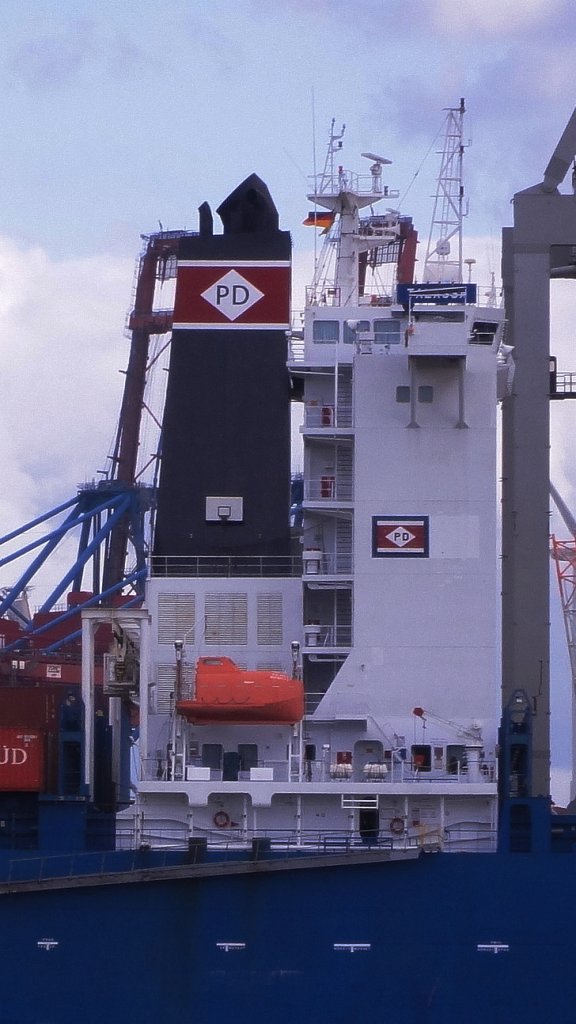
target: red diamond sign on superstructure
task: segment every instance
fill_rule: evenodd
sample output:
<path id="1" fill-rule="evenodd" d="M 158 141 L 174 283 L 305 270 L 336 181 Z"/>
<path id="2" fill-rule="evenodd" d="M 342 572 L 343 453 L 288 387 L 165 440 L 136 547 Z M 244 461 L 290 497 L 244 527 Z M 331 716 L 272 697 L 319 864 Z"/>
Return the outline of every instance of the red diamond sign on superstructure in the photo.
<path id="1" fill-rule="evenodd" d="M 179 259 L 178 267 L 173 325 L 173 330 L 184 330 L 208 328 L 218 330 L 287 330 L 290 326 L 290 260 L 238 260 L 232 261 Z"/>
<path id="2" fill-rule="evenodd" d="M 201 296 L 225 316 L 228 320 L 233 321 L 248 310 L 263 297 L 264 293 L 248 281 L 235 270 L 231 270 L 204 291 Z"/>
<path id="3" fill-rule="evenodd" d="M 426 515 L 421 517 L 411 516 L 399 517 L 391 516 L 374 516 L 372 520 L 372 557 L 429 557 L 429 519 Z"/>

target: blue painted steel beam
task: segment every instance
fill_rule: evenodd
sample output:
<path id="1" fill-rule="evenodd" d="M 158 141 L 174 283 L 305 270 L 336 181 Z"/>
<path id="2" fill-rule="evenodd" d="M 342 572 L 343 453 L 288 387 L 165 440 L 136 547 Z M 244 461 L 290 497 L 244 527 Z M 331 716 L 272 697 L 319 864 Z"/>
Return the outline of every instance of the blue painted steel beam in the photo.
<path id="1" fill-rule="evenodd" d="M 51 518 L 70 507 L 78 502 L 78 496 L 75 497 L 46 513 L 27 523 L 3 537 L 0 537 L 0 545 L 26 532 L 30 529 L 39 524 L 46 521 Z"/>
<path id="2" fill-rule="evenodd" d="M 130 496 L 125 496 L 114 511 L 108 518 L 104 526 L 99 530 L 71 570 L 66 574 L 41 607 L 41 611 L 48 611 L 72 582 L 78 571 L 80 565 L 85 565 L 94 552 L 108 535 L 114 526 L 124 514 L 130 506 Z"/>
<path id="3" fill-rule="evenodd" d="M 56 547 L 60 539 L 60 531 L 57 537 L 51 539 L 46 545 L 44 549 L 31 564 L 12 588 L 7 596 L 0 604 L 0 617 L 3 615 L 5 610 L 11 606 L 13 602 L 19 595 Z M 70 524 L 76 520 L 72 513 L 65 521 Z"/>
<path id="4" fill-rule="evenodd" d="M 3 648 L 3 654 L 18 650 L 24 644 L 76 615 L 84 609 L 99 604 L 126 586 L 138 583 L 147 576 L 147 568 L 143 568 L 130 574 L 102 593 L 96 594 L 80 604 L 64 612 L 47 623 L 34 629 L 30 629 L 24 635 Z M 54 652 L 64 645 L 82 636 L 80 629 L 58 640 L 48 647 L 43 649 L 44 653 Z M 133 598 L 120 606 L 119 610 L 141 603 L 142 595 L 137 593 Z"/>
<path id="5" fill-rule="evenodd" d="M 92 520 L 86 520 L 82 525 L 78 546 L 77 558 L 79 559 L 87 544 L 89 539 Z M 72 589 L 76 591 L 80 591 L 82 586 L 83 566 L 79 566 L 78 573 L 74 580 Z"/>
<path id="6" fill-rule="evenodd" d="M 56 537 L 58 541 L 66 532 L 87 520 L 89 521 L 100 512 L 113 507 L 122 499 L 117 495 L 111 500 L 109 500 L 93 509 L 83 512 L 78 515 L 72 514 L 65 519 L 61 525 L 42 537 L 0 560 L 0 567 L 1 567 L 13 561 L 47 541 L 53 540 Z"/>

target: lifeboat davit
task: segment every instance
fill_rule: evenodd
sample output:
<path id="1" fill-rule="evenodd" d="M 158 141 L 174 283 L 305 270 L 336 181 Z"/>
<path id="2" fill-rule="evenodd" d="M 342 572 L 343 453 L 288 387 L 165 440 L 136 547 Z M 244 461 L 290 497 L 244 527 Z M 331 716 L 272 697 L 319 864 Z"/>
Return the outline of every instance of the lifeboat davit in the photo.
<path id="1" fill-rule="evenodd" d="M 239 668 L 233 660 L 227 657 L 207 657 L 199 659 L 196 666 L 194 695 L 191 699 L 181 698 L 176 701 L 176 710 L 188 721 L 195 724 L 229 723 L 240 724 L 268 723 L 273 724 L 292 724 L 301 720 L 304 715 L 304 692 L 302 682 L 279 672 L 271 671 L 245 671 Z"/>

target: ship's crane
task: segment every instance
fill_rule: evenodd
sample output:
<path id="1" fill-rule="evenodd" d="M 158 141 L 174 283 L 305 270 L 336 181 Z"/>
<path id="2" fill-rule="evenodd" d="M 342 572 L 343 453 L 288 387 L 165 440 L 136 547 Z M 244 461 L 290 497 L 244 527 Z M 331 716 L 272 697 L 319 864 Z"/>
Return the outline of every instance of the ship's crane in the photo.
<path id="1" fill-rule="evenodd" d="M 426 721 L 429 720 L 452 729 L 459 735 L 464 737 L 475 745 L 482 745 L 481 728 L 473 725 L 466 727 L 458 723 L 435 714 L 420 707 L 415 707 L 412 711 L 413 715 L 422 720 L 424 727 L 426 726 Z"/>

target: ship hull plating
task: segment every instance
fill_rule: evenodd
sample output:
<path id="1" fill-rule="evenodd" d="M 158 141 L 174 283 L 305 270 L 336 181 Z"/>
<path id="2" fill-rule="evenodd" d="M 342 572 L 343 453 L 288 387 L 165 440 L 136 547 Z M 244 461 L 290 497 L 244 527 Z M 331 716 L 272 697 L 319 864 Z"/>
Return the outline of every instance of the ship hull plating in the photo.
<path id="1" fill-rule="evenodd" d="M 415 861 L 290 870 L 246 874 L 2 896 L 5 978 L 0 1018 L 6 1024 L 90 1024 L 159 1021 L 166 1011 L 199 1024 L 251 1020 L 290 1024 L 303 1016 L 322 1024 L 343 1024 L 353 1019 L 380 1019 L 413 1022 L 481 1024 L 573 1022 L 576 1002 L 576 978 L 571 968 L 576 951 L 572 930 L 562 925 L 576 899 L 576 884 L 571 857 L 428 854 Z"/>

